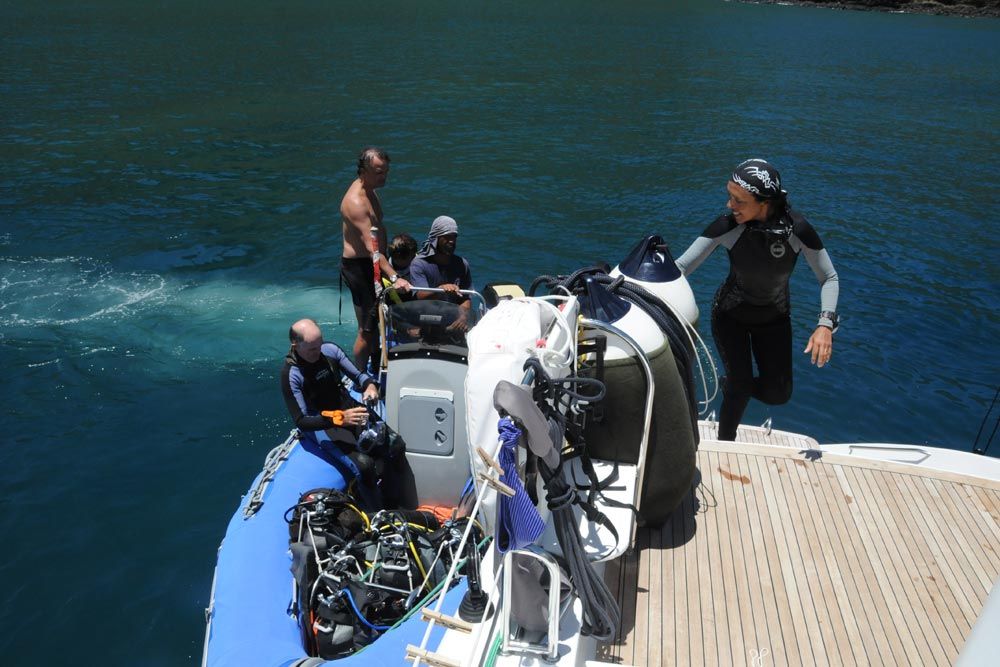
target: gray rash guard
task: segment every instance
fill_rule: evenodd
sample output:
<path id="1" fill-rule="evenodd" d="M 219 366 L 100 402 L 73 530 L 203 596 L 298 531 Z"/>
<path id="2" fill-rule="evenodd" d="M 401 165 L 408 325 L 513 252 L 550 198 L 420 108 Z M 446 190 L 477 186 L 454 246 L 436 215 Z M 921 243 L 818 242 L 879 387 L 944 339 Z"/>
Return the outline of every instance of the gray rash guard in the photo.
<path id="1" fill-rule="evenodd" d="M 778 221 L 767 223 L 752 221 L 742 224 L 737 223 L 730 214 L 722 215 L 710 224 L 675 263 L 685 276 L 689 275 L 720 245 L 727 249 L 730 260 L 730 272 L 715 296 L 713 309 L 724 313 L 744 303 L 756 306 L 773 306 L 779 314 L 788 314 L 790 309 L 788 283 L 799 253 L 803 254 L 821 285 L 821 312 L 836 312 L 839 293 L 839 279 L 831 260 L 818 235 L 805 218 L 789 208 Z M 817 324 L 833 328 L 833 323 L 828 317 L 820 317 Z"/>

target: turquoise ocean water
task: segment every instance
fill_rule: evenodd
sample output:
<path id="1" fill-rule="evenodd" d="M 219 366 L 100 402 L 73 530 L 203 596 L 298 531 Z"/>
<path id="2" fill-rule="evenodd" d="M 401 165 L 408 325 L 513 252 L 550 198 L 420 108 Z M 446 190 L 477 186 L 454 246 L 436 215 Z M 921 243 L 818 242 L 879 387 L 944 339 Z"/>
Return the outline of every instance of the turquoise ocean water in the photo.
<path id="1" fill-rule="evenodd" d="M 0 2 L 0 361 L 3 367 L 0 532 L 8 553 L 0 562 L 0 655 L 4 664 L 196 665 L 215 557 L 226 523 L 265 455 L 291 429 L 276 384 L 288 324 L 303 315 L 320 320 L 328 339 L 349 345 L 354 329 L 349 301 L 338 319 L 339 202 L 360 147 L 371 142 L 389 149 L 393 169 L 382 195 L 389 229 L 421 237 L 435 216 L 448 213 L 461 223 L 460 252 L 470 258 L 478 284 L 566 272 L 597 261 L 616 263 L 647 230 L 663 234 L 678 255 L 721 209 L 729 170 L 744 157 L 764 156 L 780 167 L 793 202 L 818 228 L 840 273 L 842 321 L 832 366 L 817 371 L 798 354 L 793 402 L 779 408 L 750 407 L 746 421 L 811 433 L 822 442 L 895 441 L 970 450 L 998 383 L 1000 256 L 994 225 L 1000 146 L 1000 22 L 713 2 L 398 2 L 366 7 L 335 1 L 235 2 Z M 802 261 L 792 281 L 796 345 L 803 348 L 819 305 L 815 279 Z M 728 263 L 718 253 L 692 277 L 703 315 Z"/>

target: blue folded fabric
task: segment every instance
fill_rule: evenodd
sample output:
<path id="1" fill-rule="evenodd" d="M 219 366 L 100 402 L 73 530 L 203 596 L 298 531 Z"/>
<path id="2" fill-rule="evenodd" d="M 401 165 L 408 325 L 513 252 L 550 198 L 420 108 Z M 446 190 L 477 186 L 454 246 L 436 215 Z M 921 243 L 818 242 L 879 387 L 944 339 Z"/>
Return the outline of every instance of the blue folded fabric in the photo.
<path id="1" fill-rule="evenodd" d="M 522 434 L 521 429 L 508 417 L 499 420 L 498 427 L 501 443 L 498 455 L 498 462 L 504 471 L 499 480 L 514 490 L 514 496 L 500 495 L 497 511 L 496 546 L 499 552 L 504 553 L 511 550 L 523 548 L 535 542 L 541 535 L 545 528 L 545 524 L 526 491 L 518 474 L 517 464 L 518 456 L 517 447 Z"/>

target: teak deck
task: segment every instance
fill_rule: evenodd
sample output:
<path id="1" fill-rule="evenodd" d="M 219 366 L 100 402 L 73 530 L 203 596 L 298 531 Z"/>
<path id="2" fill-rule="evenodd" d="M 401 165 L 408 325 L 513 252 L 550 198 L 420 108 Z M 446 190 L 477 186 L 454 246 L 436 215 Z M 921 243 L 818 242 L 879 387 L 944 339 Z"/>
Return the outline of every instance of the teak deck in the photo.
<path id="1" fill-rule="evenodd" d="M 1000 483 L 894 463 L 866 461 L 828 454 L 812 461 L 796 448 L 703 441 L 698 452 L 698 486 L 666 524 L 657 529 L 639 529 L 635 551 L 608 565 L 605 578 L 622 605 L 622 621 L 616 643 L 601 646 L 598 659 L 628 665 L 950 665 L 955 661 L 1000 570 Z"/>

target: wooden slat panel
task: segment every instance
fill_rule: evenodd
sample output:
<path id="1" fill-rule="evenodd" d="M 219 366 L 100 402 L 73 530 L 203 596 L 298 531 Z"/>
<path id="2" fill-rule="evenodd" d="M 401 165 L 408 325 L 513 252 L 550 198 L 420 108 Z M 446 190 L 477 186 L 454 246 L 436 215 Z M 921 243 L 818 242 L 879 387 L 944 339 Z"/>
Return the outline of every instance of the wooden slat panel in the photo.
<path id="1" fill-rule="evenodd" d="M 738 557 L 733 538 L 737 533 L 734 529 L 736 517 L 732 509 L 736 505 L 730 501 L 733 492 L 730 483 L 722 477 L 722 460 L 725 454 L 713 453 L 702 457 L 709 465 L 701 465 L 702 485 L 711 488 L 716 501 L 715 506 L 704 514 L 705 523 L 709 523 L 708 517 L 712 517 L 719 546 L 722 574 L 722 592 L 725 599 L 725 615 L 731 639 L 729 652 L 734 664 L 738 660 L 737 656 L 743 656 L 745 643 L 743 625 L 741 619 L 741 606 L 737 584 L 737 568 L 742 565 L 742 559 Z M 725 655 L 724 649 L 720 646 L 720 655 Z M 708 526 L 701 529 L 707 532 Z"/>
<path id="2" fill-rule="evenodd" d="M 662 534 L 662 529 L 650 530 L 649 537 L 649 551 L 648 555 L 650 576 L 649 609 L 650 626 L 648 632 L 646 664 L 655 665 L 663 664 L 663 647 L 662 636 L 668 624 L 672 624 L 674 620 L 674 614 L 666 614 L 663 602 L 661 581 L 664 574 L 663 562 L 664 554 Z"/>
<path id="3" fill-rule="evenodd" d="M 788 466 L 788 475 L 783 480 L 786 496 L 789 500 L 789 507 L 793 510 L 796 529 L 800 538 L 799 544 L 806 570 L 812 601 L 813 614 L 806 614 L 807 621 L 815 620 L 818 630 L 822 637 L 824 653 L 831 664 L 846 664 L 852 659 L 842 655 L 842 651 L 850 654 L 850 648 L 840 639 L 846 635 L 846 629 L 837 606 L 835 588 L 827 558 L 825 546 L 819 538 L 815 522 L 818 500 L 809 471 L 815 467 L 801 460 L 792 460 L 792 465 Z"/>
<path id="4" fill-rule="evenodd" d="M 854 475 L 867 481 L 869 493 L 865 503 L 876 528 L 881 556 L 898 607 L 910 615 L 908 622 L 901 627 L 911 629 L 906 634 L 912 641 L 923 661 L 933 656 L 939 657 L 938 664 L 947 664 L 942 647 L 927 616 L 927 606 L 931 604 L 931 599 L 916 584 L 914 579 L 919 579 L 920 554 L 907 548 L 908 529 L 893 515 L 897 507 L 886 499 L 882 483 L 886 476 L 870 470 L 854 469 Z"/>
<path id="5" fill-rule="evenodd" d="M 706 545 L 711 593 L 712 627 L 715 640 L 714 649 L 706 637 L 706 663 L 712 655 L 714 664 L 729 665 L 733 663 L 732 651 L 733 633 L 729 621 L 730 614 L 739 612 L 735 607 L 735 600 L 726 596 L 726 580 L 732 578 L 732 560 L 727 553 L 724 557 L 722 543 L 718 522 L 703 521 L 699 536 Z M 719 486 L 712 476 L 701 470 L 701 483 L 698 488 L 699 518 L 718 509 L 719 496 L 716 490 Z M 716 469 L 718 465 L 718 454 L 713 453 L 705 456 L 709 469 Z M 738 639 L 742 647 L 742 634 Z"/>
<path id="6" fill-rule="evenodd" d="M 756 559 L 752 554 L 752 535 L 746 535 L 743 529 L 747 524 L 746 507 L 743 496 L 744 477 L 748 479 L 744 470 L 739 467 L 740 462 L 736 455 L 720 455 L 717 471 L 726 501 L 724 506 L 728 523 L 729 538 L 734 560 L 734 574 L 733 591 L 738 607 L 738 618 L 741 631 L 741 646 L 739 651 L 733 650 L 737 661 L 746 656 L 747 652 L 759 648 L 759 642 L 750 587 L 751 582 L 759 582 Z"/>
<path id="7" fill-rule="evenodd" d="M 946 610 L 937 611 L 940 593 L 930 569 L 938 571 L 929 553 L 923 548 L 916 529 L 917 523 L 910 518 L 913 509 L 900 501 L 901 495 L 894 480 L 884 484 L 886 476 L 869 470 L 864 473 L 873 480 L 873 497 L 885 511 L 880 513 L 887 541 L 894 550 L 897 560 L 898 576 L 905 581 L 912 618 L 911 625 L 916 628 L 915 635 L 919 645 L 925 645 L 926 654 L 925 661 L 949 666 L 957 655 L 960 645 L 949 631 L 934 619 Z"/>
<path id="8" fill-rule="evenodd" d="M 860 461 L 852 457 L 827 455 L 808 463 L 793 449 L 738 443 L 706 442 L 697 455 L 702 484 L 660 530 L 640 530 L 635 553 L 609 565 L 605 575 L 622 602 L 623 620 L 617 643 L 599 649 L 602 660 L 637 665 L 750 665 L 755 650 L 768 649 L 767 665 L 870 664 L 953 664 L 989 589 L 1000 573 L 1000 485 L 951 473 L 945 474 L 893 463 Z M 773 441 L 795 442 L 774 433 Z"/>
<path id="9" fill-rule="evenodd" d="M 696 532 L 694 538 L 699 585 L 697 591 L 699 598 L 701 637 L 697 644 L 701 646 L 695 659 L 695 664 L 701 664 L 707 667 L 718 667 L 718 662 L 716 632 L 716 615 L 714 607 L 712 565 L 709 554 L 709 542 L 708 535 L 704 533 L 700 534 Z M 701 513 L 696 497 L 692 494 L 690 498 L 691 517 L 696 517 Z"/>
<path id="10" fill-rule="evenodd" d="M 911 550 L 923 565 L 922 577 L 933 602 L 933 613 L 942 618 L 962 618 L 963 614 L 953 594 L 941 566 L 939 552 L 936 548 L 931 548 L 927 536 L 936 533 L 932 518 L 919 511 L 919 504 L 913 494 L 915 490 L 910 477 L 902 475 L 895 475 L 891 496 L 897 499 L 897 503 L 901 510 L 906 512 L 906 523 L 910 526 L 913 542 Z M 949 655 L 956 657 L 962 645 L 969 626 L 963 623 L 938 624 L 938 628 L 947 634 L 947 641 L 941 639 L 946 649 L 950 648 Z"/>
<path id="11" fill-rule="evenodd" d="M 972 601 L 975 597 L 961 573 L 956 569 L 953 555 L 945 538 L 945 521 L 936 505 L 928 500 L 921 480 L 910 475 L 902 479 L 909 492 L 909 496 L 913 502 L 915 512 L 925 520 L 925 529 L 923 538 L 935 561 L 940 568 L 946 585 L 945 593 L 950 601 L 954 602 L 965 622 L 965 627 L 971 627 L 979 610 Z"/>
<path id="12" fill-rule="evenodd" d="M 742 658 L 748 659 L 752 652 L 766 649 L 780 657 L 785 654 L 785 646 L 781 637 L 776 590 L 788 607 L 782 579 L 775 580 L 775 575 L 766 564 L 776 562 L 776 551 L 772 559 L 765 555 L 769 546 L 774 545 L 774 534 L 770 529 L 770 516 L 762 497 L 765 487 L 765 481 L 750 458 L 732 453 L 729 457 L 730 465 L 737 478 L 730 480 L 736 505 L 735 509 L 742 534 L 744 586 L 749 596 L 748 623 L 744 628 L 745 645 Z"/>
<path id="13" fill-rule="evenodd" d="M 876 630 L 880 633 L 879 620 L 874 614 L 870 592 L 867 585 L 869 568 L 856 556 L 853 541 L 856 532 L 848 527 L 850 520 L 849 505 L 855 501 L 852 497 L 841 492 L 835 471 L 828 466 L 810 466 L 809 471 L 817 480 L 816 511 L 817 527 L 824 543 L 837 603 L 837 611 L 840 615 L 844 626 L 851 659 L 842 651 L 845 663 L 853 662 L 860 665 L 872 664 L 881 653 L 881 646 L 876 637 Z"/>
<path id="14" fill-rule="evenodd" d="M 955 494 L 950 490 L 954 485 L 942 483 L 938 480 L 924 479 L 925 485 L 935 490 L 936 495 L 950 514 L 952 521 L 950 525 L 954 545 L 966 554 L 971 574 L 981 584 L 983 593 L 979 598 L 982 603 L 993 585 L 992 577 L 989 576 L 990 560 L 995 559 L 996 554 L 988 554 L 983 551 L 981 541 L 984 535 L 977 522 L 970 523 L 971 508 L 964 504 L 957 503 Z"/>

